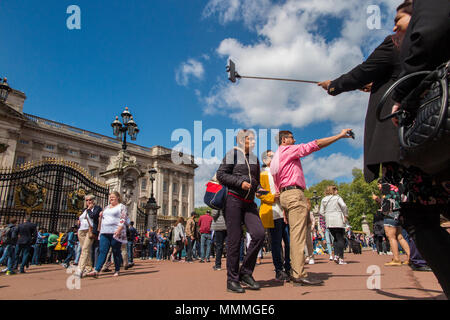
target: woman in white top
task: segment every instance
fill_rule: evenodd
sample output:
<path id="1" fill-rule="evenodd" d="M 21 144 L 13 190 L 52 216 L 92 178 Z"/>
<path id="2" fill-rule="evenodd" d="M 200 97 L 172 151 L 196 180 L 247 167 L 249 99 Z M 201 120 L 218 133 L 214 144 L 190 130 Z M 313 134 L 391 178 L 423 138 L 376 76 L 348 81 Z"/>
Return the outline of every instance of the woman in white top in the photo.
<path id="1" fill-rule="evenodd" d="M 95 270 L 87 274 L 89 276 L 98 277 L 97 276 L 106 260 L 110 246 L 112 249 L 115 268 L 115 272 L 114 276 L 118 276 L 121 262 L 121 247 L 122 243 L 126 243 L 127 241 L 125 224 L 128 218 L 127 215 L 127 210 L 125 205 L 121 203 L 120 195 L 116 190 L 109 195 L 109 204 L 100 215 L 101 222 L 99 224 L 100 239 L 99 246 L 99 254 Z"/>
<path id="2" fill-rule="evenodd" d="M 326 196 L 322 199 L 319 212 L 323 217 L 325 215 L 326 225 L 334 239 L 334 246 L 335 256 L 334 261 L 339 264 L 346 264 L 343 259 L 344 255 L 345 240 L 344 240 L 346 224 L 348 220 L 348 209 L 344 201 L 338 194 L 338 190 L 336 186 L 327 186 L 325 193 Z"/>
<path id="3" fill-rule="evenodd" d="M 78 273 L 81 277 L 85 271 L 92 271 L 91 250 L 94 239 L 89 238 L 89 229 L 94 225 L 93 219 L 90 218 L 88 211 L 93 209 L 95 205 L 95 197 L 90 194 L 85 196 L 86 210 L 80 215 L 78 223 L 79 227 L 78 232 L 78 236 L 80 244 L 81 250 L 80 258 L 78 264 Z"/>
<path id="4" fill-rule="evenodd" d="M 185 228 L 183 224 L 184 223 L 184 219 L 183 217 L 179 217 L 177 221 L 177 224 L 173 230 L 174 234 L 173 238 L 176 245 L 173 252 L 171 256 L 171 261 L 174 262 L 176 258 L 176 255 L 178 254 L 180 255 L 180 259 L 179 259 L 181 262 L 181 253 L 183 249 L 185 240 L 186 240 Z"/>

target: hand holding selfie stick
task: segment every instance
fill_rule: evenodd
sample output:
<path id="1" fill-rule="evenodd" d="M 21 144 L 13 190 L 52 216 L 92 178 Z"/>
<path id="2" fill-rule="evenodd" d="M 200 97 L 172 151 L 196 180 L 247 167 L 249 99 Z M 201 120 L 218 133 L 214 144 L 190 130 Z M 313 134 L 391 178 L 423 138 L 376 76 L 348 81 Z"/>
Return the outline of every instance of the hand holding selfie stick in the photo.
<path id="1" fill-rule="evenodd" d="M 235 69 L 235 64 L 230 58 L 228 66 L 226 67 L 226 71 L 227 71 L 229 75 L 228 79 L 232 82 L 235 83 L 237 78 L 257 79 L 268 80 L 288 81 L 295 82 L 310 83 L 317 84 L 318 82 L 319 81 L 303 80 L 292 79 L 280 78 L 265 77 L 247 76 L 242 76 L 237 73 Z"/>

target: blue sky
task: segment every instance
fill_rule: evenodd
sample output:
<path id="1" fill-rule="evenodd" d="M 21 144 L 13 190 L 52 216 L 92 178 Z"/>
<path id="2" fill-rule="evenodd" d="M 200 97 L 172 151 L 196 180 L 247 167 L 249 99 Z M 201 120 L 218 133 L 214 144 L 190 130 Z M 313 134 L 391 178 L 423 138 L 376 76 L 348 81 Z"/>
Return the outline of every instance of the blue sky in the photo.
<path id="1" fill-rule="evenodd" d="M 170 140 L 174 129 L 183 128 L 193 132 L 194 121 L 203 121 L 203 129 L 216 128 L 225 134 L 225 130 L 242 127 L 287 129 L 293 131 L 299 143 L 337 133 L 339 129 L 352 125 L 359 139 L 353 142 L 341 141 L 313 156 L 304 165 L 312 171 L 305 174 L 309 185 L 330 175 L 340 181 L 349 181 L 352 165 L 361 166 L 363 122 L 368 94 L 356 93 L 337 98 L 330 97 L 313 85 L 264 82 L 245 80 L 232 84 L 227 81 L 225 67 L 229 56 L 234 59 L 241 74 L 311 78 L 315 80 L 333 79 L 362 61 L 367 55 L 392 30 L 392 9 L 401 2 L 353 0 L 335 4 L 327 0 L 278 1 L 262 0 L 188 0 L 106 1 L 94 0 L 48 0 L 44 1 L 17 0 L 0 2 L 0 12 L 2 48 L 0 52 L 0 76 L 6 76 L 11 86 L 26 93 L 24 112 L 111 136 L 110 122 L 128 106 L 141 130 L 136 143 L 148 147 L 159 145 L 172 148 L 179 142 Z M 364 25 L 367 15 L 365 8 L 372 3 L 379 4 L 382 10 L 382 29 L 369 31 Z M 66 8 L 77 4 L 81 10 L 81 30 L 68 30 Z M 214 166 L 200 168 L 195 189 L 200 191 L 205 179 L 214 171 Z M 340 161 L 339 165 L 319 174 L 325 163 L 332 164 Z"/>

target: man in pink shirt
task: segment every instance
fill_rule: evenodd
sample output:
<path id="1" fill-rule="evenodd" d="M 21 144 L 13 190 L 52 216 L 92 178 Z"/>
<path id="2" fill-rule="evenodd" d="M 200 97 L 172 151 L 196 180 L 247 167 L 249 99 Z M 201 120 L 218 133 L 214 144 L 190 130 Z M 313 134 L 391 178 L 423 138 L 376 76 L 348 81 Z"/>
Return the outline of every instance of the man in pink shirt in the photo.
<path id="1" fill-rule="evenodd" d="M 273 177 L 276 191 L 280 193 L 280 203 L 283 209 L 289 224 L 290 238 L 291 278 L 295 285 L 321 285 L 323 281 L 309 278 L 304 268 L 305 259 L 304 254 L 304 249 L 306 240 L 307 216 L 307 203 L 303 191 L 306 187 L 303 171 L 301 164 L 300 159 L 333 143 L 343 138 L 350 138 L 349 133 L 351 129 L 343 129 L 340 134 L 334 136 L 312 141 L 306 144 L 301 144 L 295 145 L 296 142 L 291 131 L 280 131 L 278 138 L 279 147 L 272 159 L 270 170 Z"/>

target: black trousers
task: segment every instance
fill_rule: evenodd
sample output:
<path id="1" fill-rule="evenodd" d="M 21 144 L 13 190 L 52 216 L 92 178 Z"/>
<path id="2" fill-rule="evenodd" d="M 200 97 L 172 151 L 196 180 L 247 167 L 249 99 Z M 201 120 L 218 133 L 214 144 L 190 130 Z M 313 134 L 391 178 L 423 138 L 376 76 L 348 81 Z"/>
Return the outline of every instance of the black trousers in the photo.
<path id="1" fill-rule="evenodd" d="M 214 232 L 214 242 L 216 250 L 215 255 L 215 266 L 218 268 L 222 267 L 221 266 L 221 262 L 223 251 L 224 245 L 224 241 L 227 235 L 227 231 L 225 230 L 217 230 L 215 231 Z"/>
<path id="2" fill-rule="evenodd" d="M 334 242 L 333 243 L 335 255 L 339 256 L 338 257 L 343 259 L 344 257 L 345 240 L 344 239 L 345 229 L 343 228 L 329 228 L 330 232 L 334 238 Z M 350 248 L 350 244 L 349 242 L 349 246 Z"/>
<path id="3" fill-rule="evenodd" d="M 426 261 L 433 272 L 447 297 L 450 298 L 450 234 L 440 227 L 440 212 L 443 210 L 449 210 L 448 206 L 444 208 L 435 206 L 425 206 L 409 204 L 408 206 L 402 204 L 400 219 L 402 225 L 414 241 L 419 252 Z"/>
<path id="4" fill-rule="evenodd" d="M 381 235 L 376 235 L 375 237 L 374 235 L 374 239 L 376 246 L 378 254 L 379 253 L 383 252 L 383 236 Z"/>
<path id="5" fill-rule="evenodd" d="M 225 216 L 227 231 L 227 277 L 228 281 L 233 281 L 238 282 L 241 275 L 247 274 L 252 276 L 256 263 L 257 255 L 263 244 L 265 235 L 264 228 L 258 213 L 256 203 L 252 202 L 251 203 L 245 202 L 231 195 L 228 195 L 225 210 Z M 242 224 L 244 223 L 247 230 L 250 234 L 252 239 L 248 248 L 240 269 L 239 268 L 239 263 L 240 247 L 242 235 Z"/>

